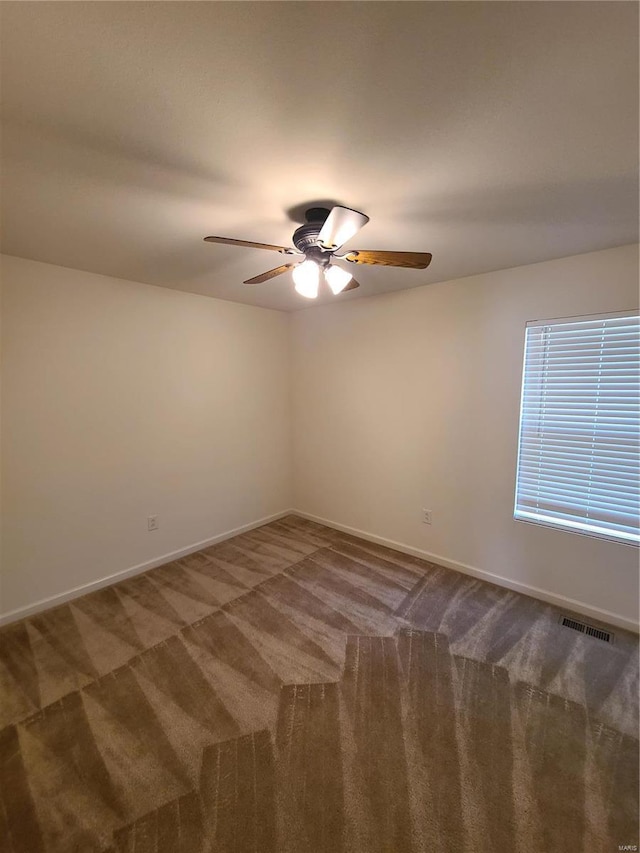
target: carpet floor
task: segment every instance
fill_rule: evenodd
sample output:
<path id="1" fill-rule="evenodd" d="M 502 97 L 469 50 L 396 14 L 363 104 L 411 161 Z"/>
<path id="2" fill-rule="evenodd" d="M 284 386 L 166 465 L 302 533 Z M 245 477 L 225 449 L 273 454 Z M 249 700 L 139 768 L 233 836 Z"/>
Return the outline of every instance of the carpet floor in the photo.
<path id="1" fill-rule="evenodd" d="M 559 625 L 559 610 L 536 600 L 291 516 L 0 629 L 0 850 L 7 853 L 271 853 L 567 853 L 608 853 L 638 842 L 638 640 L 618 629 L 612 645 Z"/>

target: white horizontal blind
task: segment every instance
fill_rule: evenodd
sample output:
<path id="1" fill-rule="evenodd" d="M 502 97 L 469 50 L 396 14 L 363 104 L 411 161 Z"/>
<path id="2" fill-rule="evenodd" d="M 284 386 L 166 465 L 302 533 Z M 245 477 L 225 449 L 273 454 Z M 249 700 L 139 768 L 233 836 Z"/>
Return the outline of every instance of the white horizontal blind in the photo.
<path id="1" fill-rule="evenodd" d="M 527 324 L 523 379 L 516 492 L 515 517 L 636 544 L 640 543 L 640 316 L 632 313 L 539 322 Z"/>

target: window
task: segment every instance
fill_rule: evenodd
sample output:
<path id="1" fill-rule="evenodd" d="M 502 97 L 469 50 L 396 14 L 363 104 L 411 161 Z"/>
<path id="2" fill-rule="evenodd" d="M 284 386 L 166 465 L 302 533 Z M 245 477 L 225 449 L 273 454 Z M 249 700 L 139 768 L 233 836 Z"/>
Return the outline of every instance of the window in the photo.
<path id="1" fill-rule="evenodd" d="M 640 317 L 638 311 L 613 314 L 530 322 L 526 330 L 516 487 L 515 518 L 632 544 L 640 544 Z"/>

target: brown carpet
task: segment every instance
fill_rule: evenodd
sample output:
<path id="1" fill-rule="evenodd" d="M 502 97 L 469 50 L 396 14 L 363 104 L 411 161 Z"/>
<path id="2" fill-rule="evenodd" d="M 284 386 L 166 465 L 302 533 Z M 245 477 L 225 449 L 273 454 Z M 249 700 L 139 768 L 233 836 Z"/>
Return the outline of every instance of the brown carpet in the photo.
<path id="1" fill-rule="evenodd" d="M 638 644 L 635 636 L 617 630 L 613 646 L 560 626 L 555 607 L 292 516 L 0 630 L 0 849 L 5 853 L 214 853 L 311 853 L 432 851 L 482 853 L 599 853 L 638 843 Z"/>

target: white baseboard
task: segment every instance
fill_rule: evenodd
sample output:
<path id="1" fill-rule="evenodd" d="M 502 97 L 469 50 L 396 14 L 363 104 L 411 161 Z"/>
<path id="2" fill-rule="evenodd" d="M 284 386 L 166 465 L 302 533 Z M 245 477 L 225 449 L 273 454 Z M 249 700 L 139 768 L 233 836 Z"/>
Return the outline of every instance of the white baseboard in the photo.
<path id="1" fill-rule="evenodd" d="M 443 566 L 541 600 L 564 609 L 568 609 L 604 623 L 640 634 L 640 627 L 638 623 L 621 615 L 533 586 L 411 546 L 296 509 L 287 509 L 209 538 L 89 583 L 0 615 L 0 626 L 23 618 L 162 565 L 291 514 L 314 521 L 320 524 Z"/>
<path id="2" fill-rule="evenodd" d="M 479 568 L 382 537 L 295 509 L 293 514 L 349 534 L 440 565 L 511 590 L 536 598 L 561 608 L 568 609 L 609 625 L 615 626 L 636 633 L 640 633 L 640 625 L 631 619 L 615 613 L 589 605 L 577 600 L 495 574 Z"/>
<path id="3" fill-rule="evenodd" d="M 0 616 L 0 626 L 10 623 L 46 609 L 59 605 L 83 595 L 165 564 L 215 544 L 289 515 L 293 514 L 294 510 L 284 510 L 233 529 L 137 565 L 102 578 L 74 588 L 70 590 L 38 601 L 32 604 L 8 612 Z"/>

